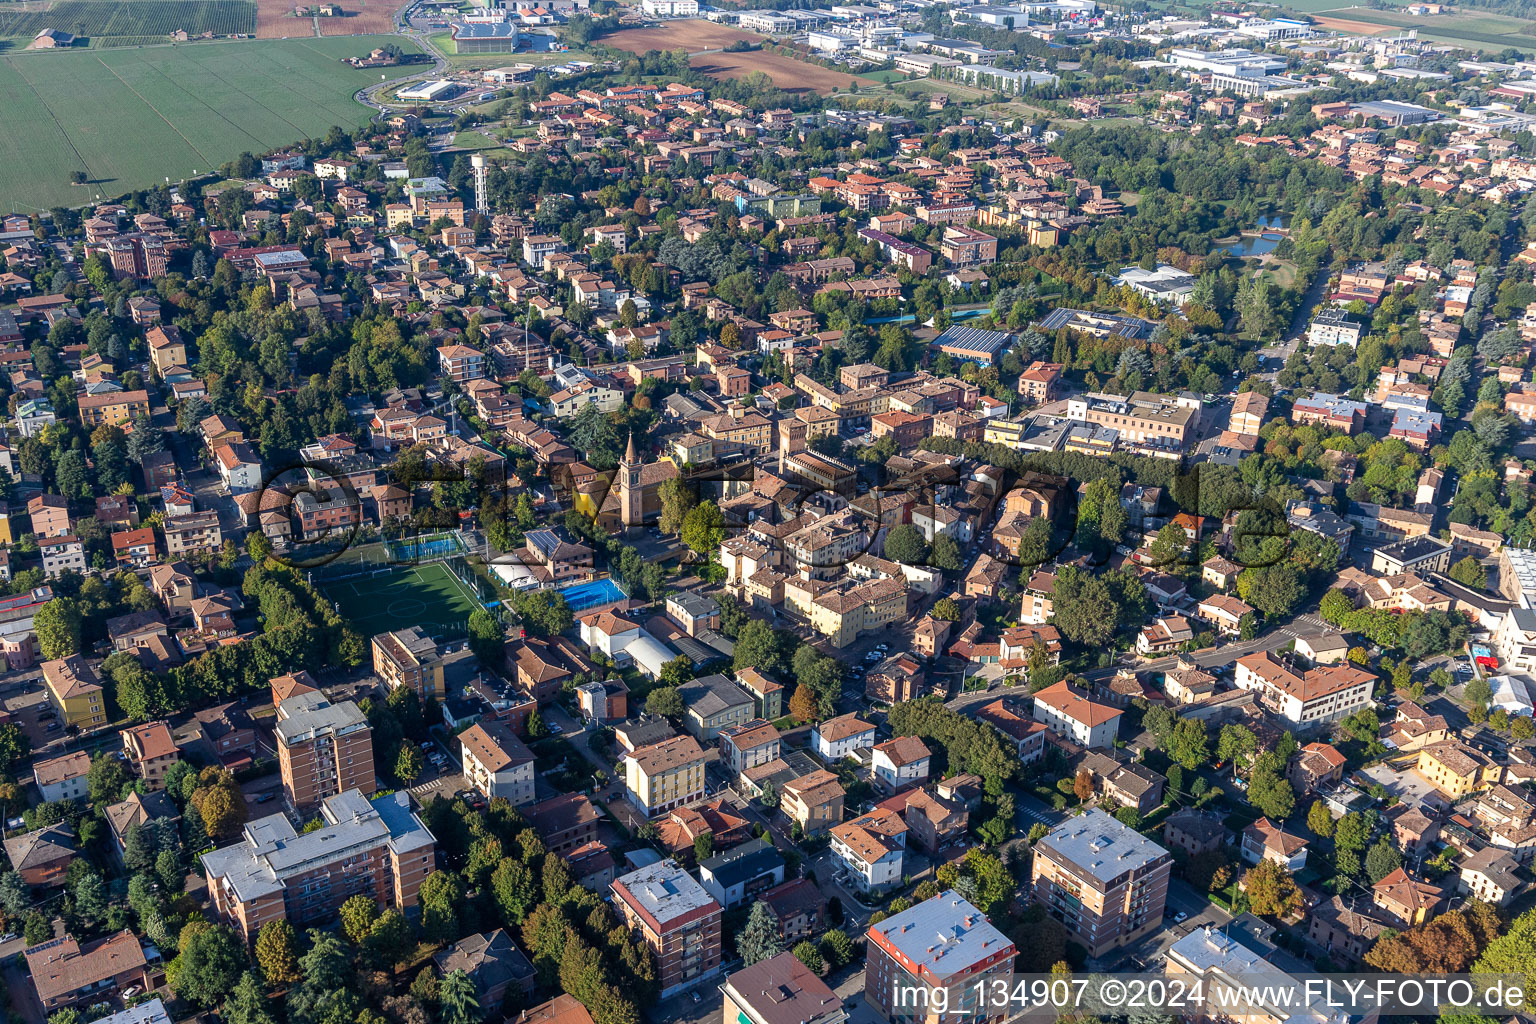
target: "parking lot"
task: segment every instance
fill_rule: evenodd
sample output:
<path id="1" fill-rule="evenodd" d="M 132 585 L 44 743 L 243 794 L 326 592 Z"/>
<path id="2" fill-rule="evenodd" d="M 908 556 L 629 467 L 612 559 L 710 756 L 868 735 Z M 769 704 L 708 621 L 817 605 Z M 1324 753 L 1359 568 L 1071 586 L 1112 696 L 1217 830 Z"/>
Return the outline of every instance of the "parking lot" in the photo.
<path id="1" fill-rule="evenodd" d="M 0 690 L 0 701 L 12 722 L 20 727 L 35 750 L 42 750 L 54 741 L 65 735 L 63 726 L 49 702 L 46 690 L 42 682 L 40 669 L 32 669 L 8 679 Z"/>

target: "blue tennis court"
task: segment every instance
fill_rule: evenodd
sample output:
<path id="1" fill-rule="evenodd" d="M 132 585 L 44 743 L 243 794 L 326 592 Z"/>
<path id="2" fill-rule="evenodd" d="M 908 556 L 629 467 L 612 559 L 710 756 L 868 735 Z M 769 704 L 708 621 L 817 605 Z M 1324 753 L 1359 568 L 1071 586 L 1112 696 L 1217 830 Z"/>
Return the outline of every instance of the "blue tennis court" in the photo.
<path id="1" fill-rule="evenodd" d="M 597 606 L 614 603 L 625 600 L 627 596 L 610 577 L 597 580 L 573 585 L 559 590 L 572 610 L 578 613 Z"/>

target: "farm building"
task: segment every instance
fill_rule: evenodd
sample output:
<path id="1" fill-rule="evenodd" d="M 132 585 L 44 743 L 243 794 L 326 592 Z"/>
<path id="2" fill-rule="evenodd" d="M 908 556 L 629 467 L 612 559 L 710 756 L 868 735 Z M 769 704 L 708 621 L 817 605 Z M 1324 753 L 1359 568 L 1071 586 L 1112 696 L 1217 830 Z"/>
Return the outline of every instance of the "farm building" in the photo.
<path id="1" fill-rule="evenodd" d="M 452 25 L 452 30 L 456 53 L 460 55 L 484 53 L 510 53 L 515 51 L 519 42 L 519 27 L 511 22 L 476 22 L 457 22 Z"/>
<path id="2" fill-rule="evenodd" d="M 70 47 L 75 44 L 77 37 L 72 34 L 53 29 L 45 29 L 37 33 L 27 49 L 62 48 Z"/>

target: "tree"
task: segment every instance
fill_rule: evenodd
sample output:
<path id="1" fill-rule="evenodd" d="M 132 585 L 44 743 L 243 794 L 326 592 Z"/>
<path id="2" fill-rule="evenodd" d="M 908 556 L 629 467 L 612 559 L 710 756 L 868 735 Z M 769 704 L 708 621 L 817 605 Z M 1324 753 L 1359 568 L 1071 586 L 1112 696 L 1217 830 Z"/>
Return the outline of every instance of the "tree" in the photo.
<path id="1" fill-rule="evenodd" d="M 459 969 L 450 972 L 441 979 L 438 996 L 439 1018 L 442 1024 L 474 1024 L 480 1018 L 480 1008 L 474 982 L 466 971 Z"/>
<path id="2" fill-rule="evenodd" d="M 170 984 L 179 996 L 198 1006 L 212 1007 L 232 991 L 246 967 L 245 950 L 243 944 L 228 927 L 220 924 L 204 926 L 183 940 L 181 951 L 168 970 Z"/>
<path id="3" fill-rule="evenodd" d="M 1284 764 L 1274 751 L 1266 751 L 1256 759 L 1249 781 L 1248 798 L 1250 803 L 1276 822 L 1283 822 L 1294 811 L 1295 795 L 1290 782 L 1283 776 Z"/>
<path id="4" fill-rule="evenodd" d="M 1322 596 L 1319 608 L 1319 615 L 1326 621 L 1336 626 L 1340 624 L 1346 616 L 1356 611 L 1355 601 L 1343 590 L 1331 589 Z"/>
<path id="5" fill-rule="evenodd" d="M 412 741 L 406 740 L 401 745 L 395 766 L 395 773 L 402 783 L 408 786 L 422 773 L 424 766 L 424 761 L 420 748 Z"/>
<path id="6" fill-rule="evenodd" d="M 118 802 L 124 787 L 132 779 L 124 762 L 113 754 L 103 753 L 97 756 L 91 763 L 87 776 L 88 798 L 92 804 L 99 805 Z"/>
<path id="7" fill-rule="evenodd" d="M 354 945 L 360 946 L 366 941 L 379 914 L 378 905 L 374 899 L 366 895 L 360 894 L 348 898 L 338 910 L 343 932 Z"/>
<path id="8" fill-rule="evenodd" d="M 1458 973 L 1470 970 L 1502 972 L 1506 964 L 1520 962 L 1530 965 L 1531 931 L 1525 916 L 1517 920 L 1504 938 L 1497 938 L 1504 925 L 1498 910 L 1489 904 L 1471 900 L 1458 909 L 1438 916 L 1427 922 L 1399 932 L 1385 931 L 1364 958 L 1368 964 L 1386 972 L 1421 974 Z"/>
<path id="9" fill-rule="evenodd" d="M 1195 770 L 1209 759 L 1206 724 L 1203 720 L 1193 719 L 1181 719 L 1174 725 L 1167 748 L 1168 756 L 1187 770 Z"/>
<path id="10" fill-rule="evenodd" d="M 1376 815 L 1374 811 L 1359 811 L 1346 814 L 1336 824 L 1334 839 L 1336 849 L 1359 852 L 1364 850 L 1375 823 Z"/>
<path id="11" fill-rule="evenodd" d="M 491 876 L 491 892 L 504 923 L 510 926 L 520 925 L 527 916 L 539 902 L 540 891 L 529 869 L 513 857 L 504 857 Z"/>
<path id="12" fill-rule="evenodd" d="M 276 1024 L 268 1000 L 259 980 L 253 971 L 244 971 L 233 989 L 223 1009 L 222 1016 L 226 1024 Z"/>
<path id="13" fill-rule="evenodd" d="M 781 675 L 784 667 L 784 655 L 778 638 L 769 624 L 760 619 L 752 619 L 742 627 L 734 644 L 733 667 L 738 671 L 747 668 L 753 668 L 765 674 L 775 676 Z"/>
<path id="14" fill-rule="evenodd" d="M 963 568 L 964 564 L 963 554 L 959 545 L 952 537 L 942 533 L 935 536 L 929 551 L 929 564 L 938 569 L 954 572 Z"/>
<path id="15" fill-rule="evenodd" d="M 31 754 L 31 743 L 19 726 L 14 723 L 2 723 L 0 727 L 0 774 L 9 774 L 14 767 L 26 759 Z"/>
<path id="16" fill-rule="evenodd" d="M 68 597 L 55 597 L 40 608 L 34 616 L 33 624 L 40 652 L 45 660 L 56 660 L 80 653 L 81 633 L 81 614 L 78 602 Z"/>
<path id="17" fill-rule="evenodd" d="M 693 844 L 696 862 L 700 862 L 709 858 L 713 855 L 714 843 L 712 832 L 705 831 L 696 836 Z"/>
<path id="18" fill-rule="evenodd" d="M 692 508 L 685 515 L 680 535 L 682 542 L 691 550 L 698 554 L 707 555 L 716 551 L 724 537 L 726 523 L 723 514 L 713 500 L 705 500 Z"/>
<path id="19" fill-rule="evenodd" d="M 1253 913 L 1263 916 L 1285 917 L 1299 907 L 1302 899 L 1301 894 L 1288 872 L 1273 861 L 1265 859 L 1246 873 L 1243 879 L 1243 885 Z"/>
<path id="20" fill-rule="evenodd" d="M 805 683 L 800 683 L 792 693 L 789 703 L 789 711 L 791 716 L 801 722 L 808 722 L 816 719 L 816 705 L 813 693 Z"/>
<path id="21" fill-rule="evenodd" d="M 255 945 L 255 956 L 263 976 L 269 985 L 285 985 L 299 980 L 298 939 L 294 928 L 285 920 L 274 920 L 262 926 Z"/>
<path id="22" fill-rule="evenodd" d="M 409 924 L 402 913 L 392 906 L 383 910 L 370 929 L 366 944 L 387 964 L 398 964 L 407 958 L 414 949 L 415 941 Z"/>
<path id="23" fill-rule="evenodd" d="M 193 819 L 192 812 L 196 812 L 196 821 L 209 837 L 223 837 L 231 834 L 243 825 L 248 815 L 244 796 L 231 772 L 219 766 L 210 766 L 203 769 L 198 778 L 198 783 L 191 795 L 184 825 L 190 829 Z M 187 847 L 194 851 L 202 848 L 201 844 L 189 840 Z"/>
<path id="24" fill-rule="evenodd" d="M 663 533 L 670 534 L 680 533 L 687 515 L 696 503 L 696 495 L 686 481 L 679 476 L 668 478 L 662 482 L 658 489 L 661 506 L 658 526 Z"/>
<path id="25" fill-rule="evenodd" d="M 1092 772 L 1084 768 L 1078 771 L 1073 781 L 1073 790 L 1074 794 L 1080 802 L 1086 802 L 1091 799 L 1094 793 L 1094 784 Z"/>
<path id="26" fill-rule="evenodd" d="M 1452 565 L 1447 573 L 1450 578 L 1467 587 L 1479 590 L 1485 589 L 1487 584 L 1487 573 L 1484 567 L 1473 557 L 1469 555 Z"/>
<path id="27" fill-rule="evenodd" d="M 660 687 L 647 695 L 645 702 L 645 713 L 653 715 L 658 715 L 679 720 L 685 713 L 684 703 L 678 687 Z"/>
<path id="28" fill-rule="evenodd" d="M 779 800 L 776 788 L 772 780 L 768 780 L 764 784 L 759 793 L 759 800 L 763 807 L 771 810 L 778 806 Z"/>
<path id="29" fill-rule="evenodd" d="M 160 851 L 155 862 L 156 877 L 167 894 L 173 897 L 185 892 L 186 874 L 178 851 L 172 848 L 167 848 Z"/>
<path id="30" fill-rule="evenodd" d="M 737 952 L 746 967 L 779 954 L 784 950 L 779 940 L 777 923 L 767 905 L 760 900 L 753 905 L 746 922 L 737 938 Z"/>
<path id="31" fill-rule="evenodd" d="M 71 888 L 71 895 L 74 901 L 74 912 L 81 920 L 91 924 L 101 921 L 106 915 L 108 908 L 107 890 L 101 876 L 96 870 L 87 869 L 76 875 Z"/>
<path id="32" fill-rule="evenodd" d="M 1367 852 L 1364 860 L 1366 873 L 1372 885 L 1377 883 L 1400 868 L 1403 863 L 1401 855 L 1383 835 Z"/>
<path id="33" fill-rule="evenodd" d="M 9 922 L 22 917 L 30 905 L 31 899 L 30 888 L 16 871 L 8 871 L 0 875 L 0 908 Z"/>
<path id="34" fill-rule="evenodd" d="M 1245 727 L 1234 724 L 1223 726 L 1218 736 L 1216 755 L 1221 760 L 1231 762 L 1235 765 L 1241 763 L 1245 766 L 1258 750 L 1257 736 Z"/>
<path id="35" fill-rule="evenodd" d="M 934 604 L 930 612 L 931 617 L 939 621 L 952 622 L 958 622 L 962 614 L 958 603 L 952 598 L 946 596 L 937 600 Z"/>
<path id="36" fill-rule="evenodd" d="M 1334 834 L 1335 822 L 1325 803 L 1321 800 L 1315 800 L 1308 812 L 1307 819 L 1307 827 L 1316 835 L 1323 838 L 1329 838 Z"/>
<path id="37" fill-rule="evenodd" d="M 470 615 L 467 621 L 470 648 L 474 650 L 482 665 L 500 665 L 503 659 L 502 653 L 505 640 L 505 632 L 501 624 L 492 613 L 483 608 L 476 608 Z"/>
<path id="38" fill-rule="evenodd" d="M 814 973 L 819 975 L 825 971 L 825 964 L 820 952 L 816 945 L 807 940 L 796 945 L 792 951 L 794 956 Z"/>
<path id="39" fill-rule="evenodd" d="M 884 554 L 887 559 L 898 562 L 913 565 L 920 565 L 926 562 L 928 555 L 928 545 L 921 531 L 911 524 L 901 524 L 890 529 L 885 539 Z"/>
<path id="40" fill-rule="evenodd" d="M 836 968 L 840 968 L 852 962 L 856 954 L 852 940 L 843 930 L 834 928 L 826 932 L 822 937 L 821 950 L 826 961 Z"/>

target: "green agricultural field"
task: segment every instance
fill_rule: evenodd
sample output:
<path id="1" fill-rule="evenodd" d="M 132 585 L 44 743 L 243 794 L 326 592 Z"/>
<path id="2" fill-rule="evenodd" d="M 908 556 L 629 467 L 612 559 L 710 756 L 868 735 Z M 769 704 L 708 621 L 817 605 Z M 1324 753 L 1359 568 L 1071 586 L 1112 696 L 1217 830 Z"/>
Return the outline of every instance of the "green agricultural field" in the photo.
<path id="1" fill-rule="evenodd" d="M 1313 16 L 1382 26 L 1383 30 L 1402 28 L 1416 29 L 1420 38 L 1462 46 L 1472 50 L 1496 50 L 1512 47 L 1529 51 L 1536 47 L 1536 21 L 1483 11 L 1459 10 L 1447 15 L 1417 16 L 1401 11 L 1392 11 L 1336 5 L 1330 9 L 1297 8 L 1296 4 L 1287 2 L 1286 6 L 1305 11 Z"/>
<path id="2" fill-rule="evenodd" d="M 372 111 L 351 99 L 354 91 L 379 80 L 380 70 L 356 70 L 340 60 L 392 42 L 409 52 L 418 49 L 408 40 L 390 36 L 357 36 L 291 40 L 258 40 L 144 48 L 10 53 L 0 60 L 0 211 L 34 212 L 59 205 L 72 205 L 210 171 L 243 152 L 262 153 L 324 132 L 332 125 L 351 127 L 363 123 Z M 72 188 L 68 183 L 72 171 L 84 171 L 91 184 Z M 421 71 L 420 65 L 382 70 L 393 77 Z"/>
<path id="3" fill-rule="evenodd" d="M 257 8 L 253 0 L 59 0 L 46 8 L 37 4 L 0 5 L 0 36 L 29 40 L 42 30 L 52 28 L 90 39 L 94 45 L 105 36 L 154 37 L 162 43 L 171 32 L 182 29 L 193 35 L 209 31 L 218 35 L 249 34 L 256 32 Z"/>

